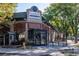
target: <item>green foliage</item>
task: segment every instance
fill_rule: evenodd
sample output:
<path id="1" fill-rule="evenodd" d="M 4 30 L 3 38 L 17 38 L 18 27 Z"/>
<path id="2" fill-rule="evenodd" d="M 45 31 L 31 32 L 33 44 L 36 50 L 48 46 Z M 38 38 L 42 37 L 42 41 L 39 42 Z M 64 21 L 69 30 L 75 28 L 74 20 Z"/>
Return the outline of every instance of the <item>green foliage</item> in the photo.
<path id="1" fill-rule="evenodd" d="M 73 35 L 71 34 L 75 35 L 77 34 L 77 32 L 78 28 L 77 30 L 78 23 L 77 19 L 78 21 L 77 17 L 78 19 L 79 8 L 79 4 L 71 3 L 53 3 L 49 5 L 50 6 L 46 8 L 44 13 L 43 14 L 45 18 L 46 18 L 49 23 L 50 21 L 51 26 L 52 25 L 60 31 L 58 32 L 62 32 L 66 34 L 70 34 Z"/>
<path id="2" fill-rule="evenodd" d="M 0 3 L 0 23 L 7 22 L 5 21 L 10 21 L 11 18 L 15 10 L 17 4 L 15 3 Z"/>
<path id="3" fill-rule="evenodd" d="M 74 4 L 76 3 L 72 4 L 74 3 L 70 4 L 72 3 L 63 3 L 59 4 L 58 2 L 57 4 L 51 3 L 53 4 L 49 4 L 51 5 L 47 8 L 45 10 L 44 14 L 43 14 L 46 19 L 55 27 L 61 32 L 66 32 L 70 34 L 74 34 L 75 32 L 76 27 L 75 29 L 76 26 L 74 25 L 76 25 L 75 20 L 76 17 L 77 18 L 76 14 L 77 16 L 78 12 L 77 12 L 79 9 L 79 4 Z M 76 19 L 76 20 L 77 20 L 78 19 Z"/>

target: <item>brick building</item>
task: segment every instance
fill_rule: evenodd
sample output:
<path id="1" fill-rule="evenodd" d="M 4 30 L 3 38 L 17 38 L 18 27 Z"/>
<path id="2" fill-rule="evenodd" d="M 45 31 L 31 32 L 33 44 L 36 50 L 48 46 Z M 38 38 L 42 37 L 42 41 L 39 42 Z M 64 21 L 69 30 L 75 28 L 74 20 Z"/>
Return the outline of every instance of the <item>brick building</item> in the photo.
<path id="1" fill-rule="evenodd" d="M 8 40 L 8 44 L 11 45 L 13 41 L 14 42 L 17 42 L 18 40 L 18 42 L 22 40 L 23 38 L 24 40 L 26 43 L 26 44 L 35 45 L 46 45 L 50 42 L 53 41 L 53 36 L 55 31 L 54 27 L 49 24 L 48 22 L 44 21 L 45 20 L 43 16 L 42 15 L 41 11 L 35 6 L 30 7 L 32 8 L 26 10 L 26 12 L 24 12 L 14 13 L 12 21 L 10 28 L 10 32 L 8 32 L 9 37 L 7 37 L 9 38 L 4 40 L 4 41 Z"/>

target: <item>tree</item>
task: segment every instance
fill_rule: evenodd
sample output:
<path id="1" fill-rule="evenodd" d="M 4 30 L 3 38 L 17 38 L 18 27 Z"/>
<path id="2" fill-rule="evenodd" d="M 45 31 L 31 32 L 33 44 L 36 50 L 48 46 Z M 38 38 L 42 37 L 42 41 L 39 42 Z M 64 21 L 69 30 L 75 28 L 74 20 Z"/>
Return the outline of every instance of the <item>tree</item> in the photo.
<path id="1" fill-rule="evenodd" d="M 59 32 L 63 32 L 64 36 L 62 37 L 66 38 L 63 40 L 66 40 L 68 35 L 72 33 L 75 37 L 75 43 L 77 39 L 76 37 L 77 35 L 77 27 L 78 25 L 77 20 L 77 16 L 79 12 L 78 9 L 79 11 L 79 4 L 74 4 L 76 3 L 72 4 L 74 3 L 65 3 L 59 4 L 61 3 L 53 4 L 55 3 L 51 4 L 50 5 L 50 6 L 46 8 L 44 13 L 43 14 L 44 16 L 51 25 L 55 26 L 55 28 L 57 28 Z"/>
<path id="2" fill-rule="evenodd" d="M 11 22 L 11 19 L 15 10 L 17 4 L 13 3 L 0 3 L 0 24 L 4 24 L 4 25 L 8 23 L 8 25 L 10 20 Z"/>

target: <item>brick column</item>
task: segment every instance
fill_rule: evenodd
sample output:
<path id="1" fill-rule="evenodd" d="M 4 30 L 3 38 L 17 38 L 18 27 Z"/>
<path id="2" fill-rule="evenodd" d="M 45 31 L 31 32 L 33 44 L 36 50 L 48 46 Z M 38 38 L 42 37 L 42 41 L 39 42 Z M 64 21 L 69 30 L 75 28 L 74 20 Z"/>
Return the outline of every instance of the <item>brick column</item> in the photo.
<path id="1" fill-rule="evenodd" d="M 14 22 L 16 21 L 12 21 L 10 24 L 10 32 L 14 32 Z"/>
<path id="2" fill-rule="evenodd" d="M 25 23 L 25 39 L 27 45 L 28 37 L 28 23 Z"/>

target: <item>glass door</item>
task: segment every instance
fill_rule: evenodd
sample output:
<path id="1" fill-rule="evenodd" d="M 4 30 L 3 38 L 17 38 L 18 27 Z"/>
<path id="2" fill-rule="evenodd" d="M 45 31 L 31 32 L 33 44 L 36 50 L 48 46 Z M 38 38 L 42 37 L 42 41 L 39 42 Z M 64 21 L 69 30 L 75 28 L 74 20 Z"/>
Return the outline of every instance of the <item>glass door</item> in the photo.
<path id="1" fill-rule="evenodd" d="M 35 30 L 34 33 L 34 37 L 35 43 L 33 44 L 37 45 L 41 45 L 41 34 L 39 30 Z"/>
<path id="2" fill-rule="evenodd" d="M 13 45 L 16 44 L 17 40 L 16 37 L 16 33 L 14 32 L 9 32 L 9 45 Z"/>
<path id="3" fill-rule="evenodd" d="M 34 38 L 34 30 L 33 29 L 29 29 L 28 32 L 28 44 L 30 45 L 34 45 L 34 41 L 35 43 Z"/>
<path id="4" fill-rule="evenodd" d="M 41 45 L 46 45 L 47 43 L 47 32 L 45 31 L 41 31 Z"/>

